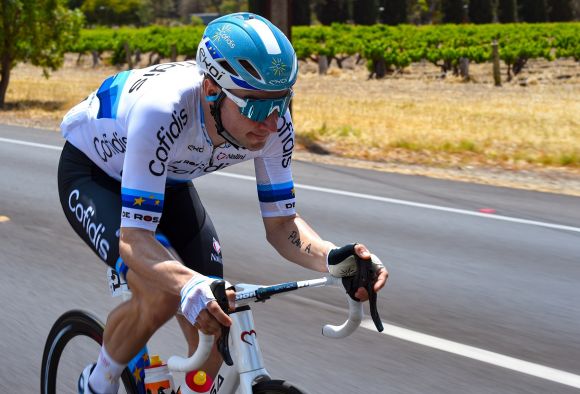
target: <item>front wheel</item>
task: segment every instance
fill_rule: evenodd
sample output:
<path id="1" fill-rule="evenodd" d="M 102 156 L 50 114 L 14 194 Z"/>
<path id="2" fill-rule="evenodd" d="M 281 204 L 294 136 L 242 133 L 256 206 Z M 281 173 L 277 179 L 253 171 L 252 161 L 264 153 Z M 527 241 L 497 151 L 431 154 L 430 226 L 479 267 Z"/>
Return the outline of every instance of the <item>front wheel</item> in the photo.
<path id="1" fill-rule="evenodd" d="M 305 394 L 305 392 L 297 388 L 293 385 L 283 380 L 271 380 L 260 382 L 253 386 L 253 394 Z"/>
<path id="2" fill-rule="evenodd" d="M 100 345 L 102 341 L 104 328 L 102 323 L 95 317 L 85 312 L 77 310 L 73 310 L 65 313 L 54 324 L 48 336 L 45 346 L 41 369 L 41 394 L 57 394 L 56 386 L 59 367 L 59 362 L 66 345 L 74 338 L 80 336 L 91 338 L 92 340 Z M 124 387 L 127 393 L 132 394 L 138 392 L 130 371 L 126 368 L 121 375 Z"/>

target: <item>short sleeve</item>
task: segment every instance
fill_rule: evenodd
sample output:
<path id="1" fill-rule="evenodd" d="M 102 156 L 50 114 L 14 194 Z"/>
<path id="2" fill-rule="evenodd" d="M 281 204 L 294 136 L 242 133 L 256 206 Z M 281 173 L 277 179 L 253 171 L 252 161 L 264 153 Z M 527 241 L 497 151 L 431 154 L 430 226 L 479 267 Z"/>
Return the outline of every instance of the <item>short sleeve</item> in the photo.
<path id="1" fill-rule="evenodd" d="M 279 118 L 277 135 L 271 137 L 261 156 L 254 159 L 257 187 L 257 191 L 262 217 L 290 216 L 295 214 L 295 190 L 292 175 L 291 164 L 295 138 L 293 126 L 290 114 L 288 111 L 284 117 Z"/>
<path id="2" fill-rule="evenodd" d="M 155 231 L 162 215 L 167 171 L 166 165 L 170 160 L 172 153 L 176 149 L 171 149 L 175 140 L 164 125 L 171 116 L 173 106 L 169 104 L 162 105 L 155 102 L 148 102 L 145 97 L 130 110 L 127 126 L 127 149 L 124 162 L 121 185 L 122 207 L 121 227 L 135 227 Z"/>

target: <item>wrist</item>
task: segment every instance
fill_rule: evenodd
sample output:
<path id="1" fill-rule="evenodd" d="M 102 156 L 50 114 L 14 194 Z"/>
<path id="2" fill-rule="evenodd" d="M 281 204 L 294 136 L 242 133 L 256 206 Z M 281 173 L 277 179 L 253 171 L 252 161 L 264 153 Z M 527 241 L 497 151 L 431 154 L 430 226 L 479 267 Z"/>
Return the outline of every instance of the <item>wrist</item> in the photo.
<path id="1" fill-rule="evenodd" d="M 329 250 L 327 257 L 327 267 L 330 274 L 335 277 L 341 277 L 350 276 L 356 273 L 356 257 L 355 249 L 356 243 L 351 243 L 341 247 L 337 247 Z"/>
<path id="2" fill-rule="evenodd" d="M 197 317 L 202 310 L 206 308 L 207 304 L 215 299 L 210 288 L 210 285 L 214 280 L 201 274 L 195 273 L 187 283 L 182 288 L 180 292 L 181 299 L 180 308 L 181 313 L 193 324 L 195 323 Z"/>
<path id="3" fill-rule="evenodd" d="M 331 251 L 338 248 L 336 245 L 331 242 L 326 242 L 326 250 L 324 255 L 325 265 L 326 271 L 323 272 L 330 272 L 329 265 L 329 256 Z"/>

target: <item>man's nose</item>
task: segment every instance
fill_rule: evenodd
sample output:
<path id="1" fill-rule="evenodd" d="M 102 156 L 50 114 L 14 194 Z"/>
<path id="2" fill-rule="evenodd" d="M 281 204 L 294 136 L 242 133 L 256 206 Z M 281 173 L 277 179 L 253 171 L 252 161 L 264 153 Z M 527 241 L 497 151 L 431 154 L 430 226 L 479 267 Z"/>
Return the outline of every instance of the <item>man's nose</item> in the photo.
<path id="1" fill-rule="evenodd" d="M 278 117 L 279 119 L 278 111 L 275 111 L 267 117 L 264 121 L 260 122 L 260 125 L 265 129 L 270 132 L 274 132 L 277 131 L 277 127 Z"/>

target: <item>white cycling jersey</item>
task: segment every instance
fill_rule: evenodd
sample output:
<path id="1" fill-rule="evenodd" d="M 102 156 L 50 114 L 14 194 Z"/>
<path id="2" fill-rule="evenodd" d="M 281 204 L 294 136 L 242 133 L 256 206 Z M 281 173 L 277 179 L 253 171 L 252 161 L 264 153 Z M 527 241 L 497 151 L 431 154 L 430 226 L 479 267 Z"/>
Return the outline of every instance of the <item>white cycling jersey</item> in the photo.
<path id="1" fill-rule="evenodd" d="M 61 125 L 62 135 L 110 176 L 121 181 L 122 207 L 121 226 L 142 228 L 155 231 L 161 217 L 166 184 L 187 181 L 250 159 L 254 159 L 260 209 L 264 217 L 291 215 L 295 213 L 295 199 L 291 168 L 291 156 L 294 145 L 294 130 L 289 112 L 278 119 L 278 131 L 270 136 L 264 148 L 258 151 L 250 151 L 242 148 L 238 149 L 227 143 L 214 147 L 205 128 L 203 111 L 201 107 L 201 87 L 203 76 L 195 63 L 186 61 L 156 65 L 151 67 L 120 72 L 104 81 L 100 88 L 68 112 Z"/>

